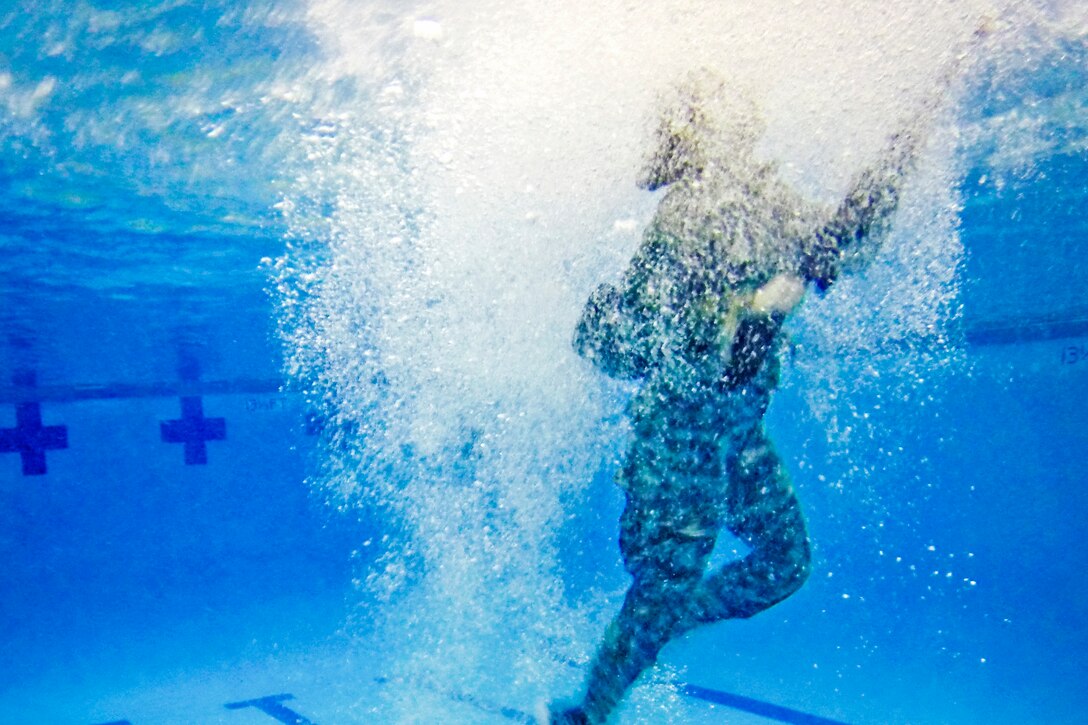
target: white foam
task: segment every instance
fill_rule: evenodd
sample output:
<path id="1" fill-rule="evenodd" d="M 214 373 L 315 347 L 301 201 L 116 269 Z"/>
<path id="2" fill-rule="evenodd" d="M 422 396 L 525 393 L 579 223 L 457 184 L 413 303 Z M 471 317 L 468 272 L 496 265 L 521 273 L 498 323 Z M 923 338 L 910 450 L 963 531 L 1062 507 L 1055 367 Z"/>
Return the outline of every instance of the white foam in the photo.
<path id="1" fill-rule="evenodd" d="M 489 678 L 522 704 L 553 696 L 554 660 L 586 653 L 593 635 L 575 625 L 587 618 L 566 604 L 553 538 L 596 469 L 615 459 L 623 446 L 622 389 L 576 358 L 568 343 L 581 306 L 593 286 L 620 273 L 656 200 L 633 186 L 657 95 L 686 70 L 707 65 L 723 70 L 760 105 L 768 126 L 758 152 L 815 201 L 831 203 L 926 95 L 983 16 L 1012 12 L 989 3 L 938 2 L 903 6 L 870 0 L 742 6 L 679 0 L 653 3 L 503 0 L 417 3 L 312 0 L 309 17 L 328 58 L 313 83 L 350 82 L 352 94 L 319 96 L 284 210 L 296 233 L 292 249 L 280 265 L 290 368 L 325 407 L 333 425 L 324 474 L 319 480 L 332 498 L 381 507 L 401 525 L 370 585 L 398 604 L 383 610 L 408 672 L 472 687 Z M 796 321 L 816 352 L 798 368 L 805 385 L 827 391 L 828 360 L 858 361 L 889 339 L 931 338 L 955 313 L 961 248 L 957 235 L 957 129 L 950 115 L 936 132 L 908 189 L 897 229 L 867 276 L 842 282 L 825 300 L 805 302 Z"/>

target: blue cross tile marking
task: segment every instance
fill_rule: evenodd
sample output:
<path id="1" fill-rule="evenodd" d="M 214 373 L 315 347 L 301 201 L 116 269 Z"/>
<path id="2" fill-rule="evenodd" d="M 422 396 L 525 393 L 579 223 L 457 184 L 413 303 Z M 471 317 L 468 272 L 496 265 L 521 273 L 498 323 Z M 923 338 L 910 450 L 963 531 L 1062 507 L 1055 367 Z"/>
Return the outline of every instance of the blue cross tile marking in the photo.
<path id="1" fill-rule="evenodd" d="M 226 440 L 226 424 L 224 418 L 205 418 L 203 414 L 201 396 L 186 396 L 181 398 L 181 419 L 160 422 L 162 441 L 170 443 L 183 443 L 185 447 L 185 465 L 205 465 L 207 461 L 207 451 L 206 442 L 212 440 Z"/>
<path id="2" fill-rule="evenodd" d="M 224 707 L 228 709 L 241 709 L 251 707 L 255 708 L 286 725 L 317 725 L 310 720 L 281 704 L 282 701 L 294 699 L 294 695 L 286 694 L 275 695 L 244 701 L 225 704 Z"/>
<path id="3" fill-rule="evenodd" d="M 23 476 L 42 475 L 47 473 L 45 454 L 46 450 L 60 450 L 68 448 L 67 426 L 42 426 L 41 404 L 35 400 L 16 403 L 16 426 L 12 428 L 0 429 L 0 453 L 19 453 L 22 460 L 22 472 Z M 23 370 L 16 373 L 13 377 L 14 385 L 21 388 L 34 388 L 36 380 L 34 372 Z"/>
<path id="4" fill-rule="evenodd" d="M 45 454 L 46 450 L 60 450 L 68 448 L 67 426 L 43 426 L 39 403 L 29 402 L 16 404 L 16 414 L 17 422 L 15 428 L 0 429 L 0 453 L 18 452 L 22 460 L 22 472 L 23 476 L 42 475 L 47 473 Z"/>

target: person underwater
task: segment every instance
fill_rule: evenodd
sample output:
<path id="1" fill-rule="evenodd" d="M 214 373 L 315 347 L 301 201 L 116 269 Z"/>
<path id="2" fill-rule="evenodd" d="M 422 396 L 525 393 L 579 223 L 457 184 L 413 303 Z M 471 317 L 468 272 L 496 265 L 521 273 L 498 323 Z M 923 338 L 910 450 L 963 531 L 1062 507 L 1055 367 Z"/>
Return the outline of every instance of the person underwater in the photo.
<path id="1" fill-rule="evenodd" d="M 640 388 L 626 408 L 634 436 L 616 480 L 627 498 L 620 522 L 619 545 L 631 582 L 620 611 L 608 626 L 588 672 L 583 699 L 572 708 L 553 707 L 542 720 L 553 725 L 603 722 L 668 642 L 701 625 L 756 615 L 797 592 L 811 573 L 811 555 L 804 516 L 785 469 L 765 430 L 763 419 L 779 376 L 783 324 L 810 286 L 823 292 L 841 275 L 871 260 L 898 206 L 901 189 L 938 104 L 934 100 L 889 141 L 876 163 L 856 176 L 845 199 L 830 212 L 808 203 L 778 177 L 774 166 L 758 159 L 754 150 L 763 130 L 756 106 L 715 73 L 704 70 L 689 74 L 674 90 L 657 127 L 655 146 L 638 183 L 647 190 L 666 189 L 655 214 L 619 283 L 601 285 L 588 297 L 572 342 L 577 353 L 610 377 L 639 381 Z M 747 556 L 707 573 L 708 560 L 723 527 L 750 547 Z"/>

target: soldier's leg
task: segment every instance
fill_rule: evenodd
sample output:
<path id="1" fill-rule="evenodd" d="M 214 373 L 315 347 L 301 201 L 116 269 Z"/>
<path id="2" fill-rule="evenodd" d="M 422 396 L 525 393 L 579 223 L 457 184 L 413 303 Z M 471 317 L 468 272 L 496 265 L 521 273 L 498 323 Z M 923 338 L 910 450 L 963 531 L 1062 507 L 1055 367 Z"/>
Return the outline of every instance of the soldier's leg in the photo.
<path id="1" fill-rule="evenodd" d="M 658 501 L 640 502 L 630 496 L 621 523 L 621 547 L 627 567 L 634 579 L 619 613 L 608 627 L 588 676 L 586 694 L 581 707 L 569 712 L 566 720 L 556 718 L 555 722 L 603 723 L 641 673 L 654 664 L 660 651 L 684 626 L 685 615 L 697 590 L 714 543 L 713 527 L 700 526 L 690 511 L 680 512 L 663 508 Z"/>
<path id="2" fill-rule="evenodd" d="M 810 573 L 811 557 L 804 518 L 788 477 L 762 425 L 757 425 L 740 448 L 727 459 L 728 485 L 726 525 L 731 532 L 747 544 L 751 550 L 743 559 L 730 563 L 707 577 L 699 588 L 698 596 L 693 600 L 692 625 L 732 618 L 747 618 L 770 607 L 788 597 L 803 585 Z"/>

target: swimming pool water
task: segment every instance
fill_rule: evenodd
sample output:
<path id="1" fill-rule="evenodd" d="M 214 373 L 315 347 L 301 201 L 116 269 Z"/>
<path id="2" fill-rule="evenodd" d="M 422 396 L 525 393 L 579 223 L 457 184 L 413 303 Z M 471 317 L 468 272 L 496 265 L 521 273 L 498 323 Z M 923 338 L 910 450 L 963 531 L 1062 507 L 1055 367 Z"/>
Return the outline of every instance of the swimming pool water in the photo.
<path id="1" fill-rule="evenodd" d="M 0 626 L 0 723 L 502 722 L 577 691 L 587 655 L 627 584 L 614 542 L 622 498 L 612 482 L 626 391 L 581 371 L 568 345 L 570 320 L 592 283 L 621 268 L 652 204 L 627 189 L 637 121 L 678 47 L 702 62 L 727 48 L 769 109 L 767 149 L 803 187 L 824 167 L 856 164 L 897 115 L 880 76 L 906 88 L 937 65 L 942 43 L 970 25 L 950 3 L 887 18 L 876 3 L 837 3 L 822 17 L 803 9 L 741 12 L 676 2 L 656 10 L 618 2 L 592 7 L 300 2 L 50 2 L 0 9 Z M 815 551 L 814 576 L 798 594 L 754 619 L 706 627 L 673 644 L 619 715 L 619 722 L 1003 723 L 1084 721 L 1088 641 L 1084 547 L 1088 393 L 1086 19 L 1075 3 L 1009 4 L 989 10 L 1004 20 L 938 137 L 890 246 L 869 273 L 806 307 L 791 329 L 795 344 L 767 422 L 800 493 Z M 860 62 L 829 30 L 843 17 L 881 21 Z M 818 89 L 843 76 L 855 79 L 840 101 L 858 112 L 844 121 Z M 827 66 L 796 69 L 772 41 L 788 38 Z M 737 23 L 718 38 L 699 29 L 708 17 Z M 583 70 L 548 65 L 578 50 Z M 654 12 L 690 13 L 666 30 Z M 929 35 L 914 28 L 911 13 L 937 23 Z M 834 193 L 838 170 L 812 193 Z M 716 557 L 734 556 L 740 542 L 725 541 Z"/>

